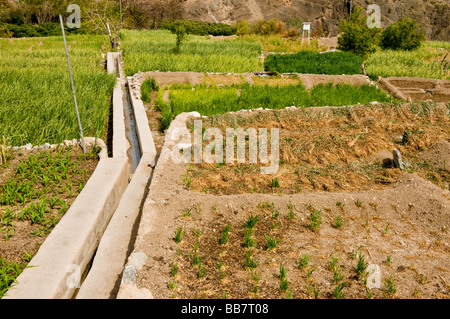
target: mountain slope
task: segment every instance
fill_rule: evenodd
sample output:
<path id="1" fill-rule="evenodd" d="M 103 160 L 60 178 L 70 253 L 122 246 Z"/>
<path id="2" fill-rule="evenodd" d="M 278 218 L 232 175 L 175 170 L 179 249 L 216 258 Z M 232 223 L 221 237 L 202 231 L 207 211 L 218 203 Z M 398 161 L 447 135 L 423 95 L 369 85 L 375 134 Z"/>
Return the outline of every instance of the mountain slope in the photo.
<path id="1" fill-rule="evenodd" d="M 337 36 L 339 20 L 348 17 L 350 3 L 366 8 L 371 2 L 380 5 L 382 20 L 382 27 L 386 27 L 402 17 L 415 18 L 425 30 L 429 39 L 450 41 L 450 2 L 446 0 L 408 0 L 404 1 L 394 0 L 380 0 L 375 2 L 367 0 L 250 0 L 187 0 L 183 3 L 186 10 L 185 18 L 211 22 L 219 22 L 232 24 L 243 19 L 250 21 L 275 18 L 286 21 L 293 18 L 299 20 L 312 22 L 313 31 L 321 27 L 325 36 Z"/>

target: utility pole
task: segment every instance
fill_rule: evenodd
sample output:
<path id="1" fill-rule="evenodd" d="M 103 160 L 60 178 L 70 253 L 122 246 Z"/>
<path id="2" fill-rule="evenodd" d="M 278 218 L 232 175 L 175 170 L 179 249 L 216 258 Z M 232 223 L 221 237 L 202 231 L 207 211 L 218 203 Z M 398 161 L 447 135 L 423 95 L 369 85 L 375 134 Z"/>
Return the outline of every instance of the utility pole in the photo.
<path id="1" fill-rule="evenodd" d="M 64 41 L 65 49 L 68 65 L 69 72 L 71 83 L 74 100 L 75 106 L 78 122 L 80 133 L 83 152 L 86 153 L 85 143 L 83 133 L 82 127 L 79 114 L 76 96 L 72 73 L 69 56 L 67 44 L 65 34 L 64 26 L 62 16 L 60 13 L 59 17 Z"/>

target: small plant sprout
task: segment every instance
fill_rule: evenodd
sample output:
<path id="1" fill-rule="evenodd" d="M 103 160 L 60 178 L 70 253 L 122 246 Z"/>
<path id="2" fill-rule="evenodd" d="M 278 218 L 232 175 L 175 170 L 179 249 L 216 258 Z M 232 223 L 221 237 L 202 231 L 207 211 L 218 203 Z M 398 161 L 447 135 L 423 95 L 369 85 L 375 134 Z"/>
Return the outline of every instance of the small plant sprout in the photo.
<path id="1" fill-rule="evenodd" d="M 384 236 L 387 234 L 390 224 L 391 223 L 388 223 L 382 233 L 383 237 Z"/>
<path id="2" fill-rule="evenodd" d="M 389 266 L 392 264 L 392 260 L 391 255 L 388 255 L 386 261 L 385 259 L 385 264 Z"/>
<path id="3" fill-rule="evenodd" d="M 192 207 L 188 209 L 182 213 L 182 217 L 186 218 L 190 218 L 191 216 L 191 212 L 193 208 L 194 207 Z"/>
<path id="4" fill-rule="evenodd" d="M 332 226 L 337 229 L 343 228 L 342 227 L 344 223 L 343 219 L 341 215 L 337 215 L 339 216 L 336 216 L 334 225 Z"/>
<path id="5" fill-rule="evenodd" d="M 290 202 L 288 205 L 288 209 L 287 216 L 290 220 L 294 220 L 296 217 L 294 212 L 294 208 L 292 204 Z"/>
<path id="6" fill-rule="evenodd" d="M 248 229 L 253 229 L 256 225 L 260 219 L 260 216 L 256 215 L 255 217 L 251 212 L 250 214 L 247 221 L 245 222 L 244 227 Z"/>
<path id="7" fill-rule="evenodd" d="M 201 279 L 206 277 L 207 272 L 206 268 L 202 265 L 200 264 L 198 271 L 198 279 Z"/>
<path id="8" fill-rule="evenodd" d="M 245 262 L 244 267 L 247 268 L 256 268 L 258 266 L 259 262 L 260 261 L 256 261 L 252 256 L 252 251 L 248 249 L 245 255 Z"/>
<path id="9" fill-rule="evenodd" d="M 246 228 L 244 231 L 244 246 L 248 248 L 254 247 L 256 245 L 256 241 L 252 238 L 254 233 L 252 229 Z"/>
<path id="10" fill-rule="evenodd" d="M 390 276 L 389 278 L 385 280 L 384 286 L 385 286 L 384 296 L 388 298 L 392 298 L 395 294 L 397 290 L 395 281 L 393 276 Z"/>
<path id="11" fill-rule="evenodd" d="M 281 187 L 280 186 L 278 178 L 274 177 L 276 178 L 272 178 L 271 181 L 271 186 L 273 189 Z"/>
<path id="12" fill-rule="evenodd" d="M 310 255 L 308 254 L 302 254 L 297 263 L 299 269 L 301 270 L 305 269 L 308 265 L 310 259 Z"/>
<path id="13" fill-rule="evenodd" d="M 355 205 L 359 208 L 361 208 L 363 206 L 363 202 L 359 199 L 356 199 L 355 201 Z"/>
<path id="14" fill-rule="evenodd" d="M 283 292 L 285 292 L 287 289 L 289 285 L 287 278 L 287 268 L 286 268 L 282 265 L 280 265 L 280 290 Z"/>
<path id="15" fill-rule="evenodd" d="M 271 237 L 267 235 L 264 235 L 266 239 L 266 248 L 267 250 L 271 250 L 275 249 L 278 242 L 280 241 L 275 240 L 277 239 Z"/>
<path id="16" fill-rule="evenodd" d="M 179 263 L 175 262 L 172 267 L 171 269 L 171 273 L 172 277 L 174 277 L 175 278 L 178 274 L 179 271 L 178 264 Z"/>
<path id="17" fill-rule="evenodd" d="M 183 233 L 183 227 L 181 226 L 179 226 L 175 232 L 175 236 L 174 239 L 177 244 L 178 244 L 182 241 Z"/>
<path id="18" fill-rule="evenodd" d="M 337 285 L 332 293 L 332 297 L 335 299 L 341 299 L 345 298 L 345 294 L 343 290 L 347 285 L 349 283 L 345 282 L 342 282 L 338 284 Z"/>
<path id="19" fill-rule="evenodd" d="M 318 231 L 320 227 L 322 221 L 321 220 L 321 212 L 320 210 L 312 209 L 312 210 L 309 216 L 310 224 L 310 229 L 314 232 Z"/>
<path id="20" fill-rule="evenodd" d="M 221 245 L 225 245 L 229 242 L 228 241 L 229 232 L 231 228 L 231 224 L 228 224 L 223 227 L 221 238 L 219 240 L 219 244 Z"/>
<path id="21" fill-rule="evenodd" d="M 366 270 L 368 266 L 368 262 L 367 264 L 364 259 L 364 255 L 361 254 L 361 251 L 358 256 L 358 261 L 356 266 L 356 270 L 357 274 L 360 279 L 364 279 L 365 278 L 367 274 Z"/>
<path id="22" fill-rule="evenodd" d="M 337 202 L 336 203 L 336 207 L 341 210 L 343 210 L 343 209 L 345 205 L 345 204 L 340 201 L 339 201 Z"/>
<path id="23" fill-rule="evenodd" d="M 175 280 L 170 280 L 168 283 L 168 288 L 173 291 L 173 290 L 177 290 L 178 286 Z"/>

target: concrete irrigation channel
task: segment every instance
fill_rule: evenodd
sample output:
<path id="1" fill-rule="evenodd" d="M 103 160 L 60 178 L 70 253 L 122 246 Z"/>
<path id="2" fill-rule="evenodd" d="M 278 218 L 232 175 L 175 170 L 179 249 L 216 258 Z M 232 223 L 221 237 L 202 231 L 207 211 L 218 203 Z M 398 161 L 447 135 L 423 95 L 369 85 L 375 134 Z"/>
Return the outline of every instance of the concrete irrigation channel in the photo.
<path id="1" fill-rule="evenodd" d="M 9 289 L 3 299 L 24 299 L 115 298 L 121 282 L 122 273 L 129 254 L 133 246 L 132 235 L 135 231 L 145 194 L 151 180 L 153 168 L 157 159 L 157 154 L 142 101 L 131 94 L 127 79 L 123 71 L 120 53 L 107 53 L 107 71 L 118 75 L 117 83 L 113 93 L 113 118 L 112 157 L 102 156 L 93 174 L 69 210 L 50 234 L 26 268 L 17 279 L 17 283 Z"/>

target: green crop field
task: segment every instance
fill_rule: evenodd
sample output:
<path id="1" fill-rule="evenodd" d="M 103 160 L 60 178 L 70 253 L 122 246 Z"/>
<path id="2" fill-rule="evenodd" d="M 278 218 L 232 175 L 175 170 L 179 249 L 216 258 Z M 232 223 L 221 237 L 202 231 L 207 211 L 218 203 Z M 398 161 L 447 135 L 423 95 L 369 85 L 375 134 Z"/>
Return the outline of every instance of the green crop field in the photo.
<path id="1" fill-rule="evenodd" d="M 79 138 L 79 133 L 63 40 L 61 36 L 57 37 L 8 39 L 0 39 L 0 135 L 5 137 L 8 145 L 14 145 L 54 143 L 60 143 L 66 139 Z M 114 75 L 108 75 L 101 64 L 101 51 L 107 49 L 104 36 L 82 35 L 70 35 L 68 39 L 69 51 L 81 120 L 85 136 L 104 137 L 106 131 L 113 87 L 116 81 Z"/>
<path id="2" fill-rule="evenodd" d="M 146 31 L 124 30 L 123 35 L 122 48 L 125 67 L 125 73 L 130 76 L 140 71 L 147 71 L 158 70 L 162 72 L 171 71 L 216 72 L 234 72 L 238 73 L 258 71 L 262 71 L 262 63 L 259 58 L 262 50 L 261 44 L 249 41 L 235 40 L 217 40 L 203 36 L 187 35 L 178 54 L 173 51 L 176 44 L 176 36 L 169 31 L 165 30 L 157 31 Z"/>
<path id="3" fill-rule="evenodd" d="M 353 54 L 345 52 L 330 52 L 322 53 L 302 51 L 294 54 L 269 55 L 266 60 L 265 65 L 266 70 L 271 72 L 286 73 L 302 73 L 319 74 L 338 75 L 345 74 L 349 75 L 362 73 L 362 59 L 359 57 Z"/>
<path id="4" fill-rule="evenodd" d="M 359 87 L 346 84 L 339 84 L 334 86 L 330 84 L 321 84 L 314 87 L 309 91 L 301 84 L 285 86 L 253 85 L 248 84 L 223 87 L 200 85 L 175 85 L 170 88 L 169 96 L 169 104 L 162 99 L 164 91 L 170 87 L 161 88 L 156 102 L 158 107 L 162 112 L 162 122 L 164 129 L 168 126 L 173 117 L 184 112 L 196 111 L 205 116 L 215 115 L 243 109 L 255 109 L 260 108 L 279 109 L 291 106 L 301 107 L 353 105 L 358 103 L 367 104 L 372 101 L 383 102 L 393 102 L 392 98 L 375 86 L 365 85 Z"/>
<path id="5" fill-rule="evenodd" d="M 450 52 L 450 42 L 443 42 L 434 41 L 432 42 L 427 42 L 419 49 L 411 51 L 380 50 L 370 56 L 365 64 L 366 71 L 371 78 L 375 79 L 379 76 L 384 77 L 414 77 L 438 79 L 450 79 L 450 69 L 445 70 L 441 64 L 445 55 Z"/>

